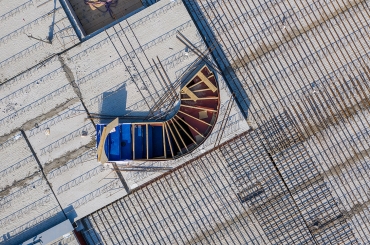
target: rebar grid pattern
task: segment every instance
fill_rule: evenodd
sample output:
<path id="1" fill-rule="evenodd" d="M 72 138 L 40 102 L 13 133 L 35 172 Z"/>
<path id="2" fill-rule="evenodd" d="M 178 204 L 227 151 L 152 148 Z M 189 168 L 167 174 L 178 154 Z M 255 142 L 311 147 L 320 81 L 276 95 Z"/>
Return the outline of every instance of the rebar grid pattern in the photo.
<path id="1" fill-rule="evenodd" d="M 215 151 L 201 157 L 173 172 L 145 187 L 136 191 L 128 196 L 84 218 L 83 222 L 87 228 L 84 232 L 85 239 L 91 244 L 171 244 L 175 243 L 186 244 L 223 244 L 227 243 L 238 244 L 252 243 L 257 244 L 265 244 L 269 243 L 249 209 L 239 201 L 235 194 L 234 177 L 230 173 L 226 161 L 220 151 Z"/>
<path id="2" fill-rule="evenodd" d="M 369 43 L 365 41 L 369 34 L 369 1 L 239 1 L 206 0 L 190 1 L 184 1 L 209 46 L 217 39 L 219 46 L 213 53 L 231 89 L 236 95 L 240 107 L 244 109 L 246 117 L 255 122 L 259 138 L 264 144 L 281 177 L 299 208 L 317 244 L 325 242 L 335 244 L 346 237 L 348 243 L 369 244 L 369 170 L 369 137 L 367 128 L 369 127 Z M 321 221 L 313 219 L 318 214 L 311 205 L 309 214 L 299 205 L 308 205 L 314 202 L 330 219 L 320 217 Z M 284 120 L 280 123 L 275 122 L 283 112 L 288 115 L 292 120 Z M 329 223 L 345 224 L 342 228 L 332 228 L 328 228 Z M 312 189 L 294 193 L 296 185 Z M 258 187 L 254 187 L 255 194 L 261 192 Z M 352 231 L 345 225 L 346 221 L 352 227 Z M 326 230 L 320 236 L 316 233 L 321 230 Z M 296 130 L 288 129 L 293 124 Z"/>
<path id="3" fill-rule="evenodd" d="M 273 153 L 269 148 L 268 135 L 264 136 L 264 127 L 234 138 L 214 150 L 186 163 L 182 167 L 144 187 L 124 198 L 84 218 L 85 229 L 84 235 L 89 244 L 138 244 L 189 243 L 244 244 L 250 242 L 254 244 L 291 244 L 358 243 L 348 220 L 359 210 L 344 211 L 333 197 L 324 178 L 317 169 L 311 158 L 291 120 L 286 113 L 277 118 L 266 123 L 277 127 L 276 134 L 295 133 L 297 140 L 289 145 L 285 144 Z M 287 122 L 287 127 L 282 127 L 281 122 Z M 226 238 L 223 229 L 231 238 Z M 238 240 L 227 240 L 233 238 Z M 234 233 L 227 230 L 231 229 Z"/>
<path id="4" fill-rule="evenodd" d="M 83 219 L 86 224 L 85 237 L 91 244 L 156 244 L 180 243 L 185 244 L 364 244 L 370 243 L 370 197 L 369 172 L 370 164 L 369 109 L 370 101 L 369 36 L 369 1 L 291 1 L 183 0 L 208 47 L 214 47 L 212 54 L 237 102 L 246 117 L 256 125 L 255 130 L 237 137 L 197 158 L 119 201 Z M 110 206 L 120 212 L 105 218 L 100 218 Z"/>

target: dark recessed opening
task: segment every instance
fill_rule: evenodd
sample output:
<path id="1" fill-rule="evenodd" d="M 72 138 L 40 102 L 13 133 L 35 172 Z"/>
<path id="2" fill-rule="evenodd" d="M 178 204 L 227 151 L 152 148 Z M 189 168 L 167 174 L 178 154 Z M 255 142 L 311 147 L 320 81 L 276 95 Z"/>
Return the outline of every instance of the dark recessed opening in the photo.
<path id="1" fill-rule="evenodd" d="M 86 36 L 92 33 L 129 14 L 142 7 L 143 5 L 141 0 L 102 0 L 98 1 L 90 0 L 64 0 L 69 2 L 83 29 Z"/>

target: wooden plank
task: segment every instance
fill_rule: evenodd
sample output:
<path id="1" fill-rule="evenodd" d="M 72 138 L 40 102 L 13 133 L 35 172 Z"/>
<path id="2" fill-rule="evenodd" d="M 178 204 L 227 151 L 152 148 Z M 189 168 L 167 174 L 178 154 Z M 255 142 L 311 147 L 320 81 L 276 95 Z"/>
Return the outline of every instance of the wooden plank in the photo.
<path id="1" fill-rule="evenodd" d="M 208 88 L 206 89 L 192 90 L 193 93 L 202 92 L 206 91 L 210 91 L 212 89 Z"/>
<path id="2" fill-rule="evenodd" d="M 170 119 L 172 120 L 178 124 L 179 126 L 185 133 L 193 142 L 193 143 L 197 145 L 196 141 L 191 137 L 181 125 L 177 120 Z"/>
<path id="3" fill-rule="evenodd" d="M 149 159 L 149 152 L 148 148 L 149 150 L 148 136 L 148 124 L 146 124 L 146 150 L 147 152 L 146 156 L 147 154 L 147 159 Z"/>
<path id="4" fill-rule="evenodd" d="M 198 97 L 188 88 L 187 87 L 183 87 L 182 89 L 182 93 L 183 92 L 190 97 L 193 101 L 197 101 Z"/>
<path id="5" fill-rule="evenodd" d="M 189 81 L 190 81 L 194 80 L 197 76 L 199 77 L 201 81 L 200 81 L 195 84 L 191 86 L 188 87 L 190 88 L 195 87 L 197 85 L 202 82 L 206 83 L 206 84 L 211 90 L 213 89 L 209 86 L 214 86 L 212 87 L 216 89 L 216 90 L 213 91 L 213 92 L 217 90 L 217 87 L 215 87 L 211 81 L 210 82 L 208 78 L 206 78 L 206 77 L 201 71 L 205 68 L 209 71 L 211 70 L 206 66 L 208 65 L 204 65 Z M 209 78 L 214 77 L 213 73 L 212 75 L 209 76 Z M 202 75 L 205 78 L 207 79 L 202 79 Z M 210 85 L 208 84 L 207 84 L 209 81 Z"/>
<path id="6" fill-rule="evenodd" d="M 205 88 L 207 89 L 192 90 L 190 90 L 194 93 L 207 91 L 211 91 L 211 89 L 209 88 Z M 187 94 L 185 92 L 181 92 L 181 94 Z"/>
<path id="7" fill-rule="evenodd" d="M 165 122 L 167 125 L 171 134 L 172 135 L 175 142 L 181 154 L 182 152 L 182 151 L 178 142 L 175 136 L 175 135 L 172 130 L 169 124 L 167 123 L 169 122 Z"/>
<path id="8" fill-rule="evenodd" d="M 106 159 L 107 161 L 107 157 L 104 150 L 104 153 L 103 150 L 104 145 L 107 136 L 106 129 L 108 128 L 104 127 L 103 130 L 100 140 L 97 153 L 98 155 L 98 162 L 101 162 L 101 158 L 103 158 L 105 162 Z M 104 143 L 102 143 L 103 141 Z M 104 155 L 106 156 L 103 156 Z"/>
<path id="9" fill-rule="evenodd" d="M 212 125 L 202 120 L 191 115 L 180 110 L 179 112 L 192 118 L 207 125 L 212 126 Z"/>
<path id="10" fill-rule="evenodd" d="M 188 151 L 188 149 L 183 139 L 176 126 L 172 121 L 172 119 L 169 121 L 171 121 L 173 126 L 175 129 L 175 130 L 179 136 L 180 139 L 187 151 Z"/>
<path id="11" fill-rule="evenodd" d="M 197 100 L 207 100 L 218 99 L 218 97 L 203 97 L 199 98 L 199 96 Z M 184 101 L 193 100 L 191 98 L 182 98 L 180 99 Z"/>
<path id="12" fill-rule="evenodd" d="M 165 129 L 165 130 L 169 144 L 172 157 L 173 159 L 174 157 L 174 155 L 170 139 L 167 128 L 165 123 L 163 124 Z"/>
<path id="13" fill-rule="evenodd" d="M 162 136 L 163 134 L 162 138 L 163 137 L 164 151 L 164 157 L 167 158 L 166 151 L 165 137 L 164 126 L 163 124 L 165 123 L 162 123 Z"/>
<path id="14" fill-rule="evenodd" d="M 196 132 L 203 138 L 205 138 L 202 134 L 188 123 L 177 115 L 174 115 L 186 124 Z"/>
<path id="15" fill-rule="evenodd" d="M 200 81 L 196 83 L 191 86 L 188 87 L 189 89 L 194 87 L 202 83 L 204 81 Z M 192 80 L 194 79 L 193 77 Z M 190 79 L 190 81 L 191 81 L 191 80 Z"/>
<path id="16" fill-rule="evenodd" d="M 186 107 L 194 109 L 200 110 L 204 111 L 203 110 L 214 112 L 217 112 L 217 110 L 211 109 L 212 108 L 198 106 L 198 107 L 188 105 L 180 104 L 180 106 Z"/>
<path id="17" fill-rule="evenodd" d="M 117 126 L 118 126 L 119 120 L 120 119 L 116 118 L 103 129 L 103 133 L 102 133 L 98 147 L 97 156 L 98 154 L 98 162 L 102 163 L 103 164 L 107 162 L 108 161 L 108 157 L 106 155 L 104 147 L 105 141 L 107 137 L 111 130 Z"/>
<path id="18" fill-rule="evenodd" d="M 133 155 L 133 160 L 135 160 L 135 127 L 137 126 L 133 125 L 132 126 L 132 143 L 133 141 L 132 145 Z"/>
<path id="19" fill-rule="evenodd" d="M 212 91 L 213 92 L 217 91 L 217 87 L 204 75 L 200 70 L 197 74 L 198 77 L 209 87 Z"/>

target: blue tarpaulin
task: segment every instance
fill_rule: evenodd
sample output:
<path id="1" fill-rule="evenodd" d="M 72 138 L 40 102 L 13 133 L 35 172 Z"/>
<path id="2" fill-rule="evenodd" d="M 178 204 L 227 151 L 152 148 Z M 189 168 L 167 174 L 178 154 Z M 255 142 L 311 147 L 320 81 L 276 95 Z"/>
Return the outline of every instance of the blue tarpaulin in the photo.
<path id="1" fill-rule="evenodd" d="M 152 157 L 159 157 L 164 156 L 163 134 L 162 130 L 164 128 L 161 126 L 153 126 L 152 129 L 152 134 L 149 141 L 149 145 L 153 146 L 152 147 Z"/>
<path id="2" fill-rule="evenodd" d="M 133 137 L 136 137 L 134 141 L 135 145 L 135 159 L 147 159 L 147 148 L 146 140 L 148 139 L 148 158 L 164 157 L 164 147 L 163 140 L 166 140 L 167 157 L 171 155 L 170 149 L 167 137 L 163 138 L 163 126 L 157 126 L 148 125 L 148 132 L 146 132 L 146 125 L 135 125 L 128 123 L 121 124 L 108 134 L 104 145 L 104 149 L 107 155 L 109 161 L 116 161 L 133 160 Z M 96 124 L 97 135 L 96 138 L 98 147 L 103 130 L 106 126 L 105 124 Z M 173 147 L 172 137 L 170 134 L 170 142 Z M 132 134 L 132 127 L 135 127 L 134 132 L 134 136 Z"/>
<path id="3" fill-rule="evenodd" d="M 121 160 L 130 160 L 133 158 L 132 155 L 132 147 L 131 129 L 132 125 L 130 124 L 122 124 L 121 127 Z"/>
<path id="4" fill-rule="evenodd" d="M 118 127 L 115 127 L 115 131 L 110 133 L 108 136 L 108 139 L 107 139 L 109 147 L 109 152 L 108 159 L 111 160 L 119 160 L 121 159 L 120 154 L 120 126 L 116 126 Z"/>

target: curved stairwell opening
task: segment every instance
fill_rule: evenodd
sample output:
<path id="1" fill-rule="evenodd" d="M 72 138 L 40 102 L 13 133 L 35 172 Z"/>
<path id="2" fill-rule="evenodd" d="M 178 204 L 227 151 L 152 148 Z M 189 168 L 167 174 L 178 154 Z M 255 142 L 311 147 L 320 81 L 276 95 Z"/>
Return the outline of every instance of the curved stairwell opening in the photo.
<path id="1" fill-rule="evenodd" d="M 175 159 L 191 152 L 202 144 L 210 134 L 217 120 L 220 102 L 220 98 L 218 84 L 214 75 L 205 64 L 181 89 L 179 94 L 180 106 L 176 114 L 169 119 L 161 122 L 145 122 L 119 123 L 118 118 L 108 124 L 97 124 L 96 128 L 97 132 L 98 160 L 101 163 L 130 160 L 139 160 L 141 161 L 154 160 L 158 161 Z"/>

